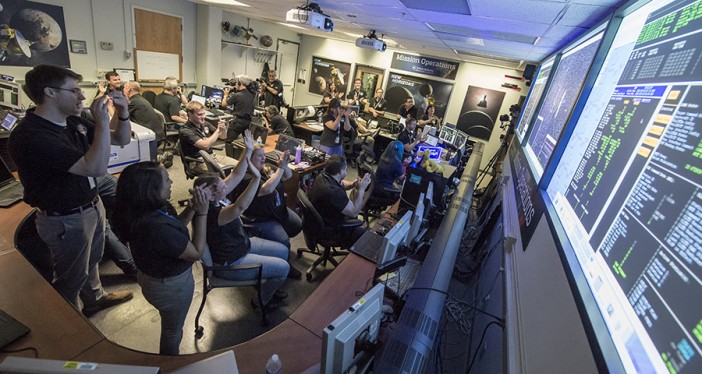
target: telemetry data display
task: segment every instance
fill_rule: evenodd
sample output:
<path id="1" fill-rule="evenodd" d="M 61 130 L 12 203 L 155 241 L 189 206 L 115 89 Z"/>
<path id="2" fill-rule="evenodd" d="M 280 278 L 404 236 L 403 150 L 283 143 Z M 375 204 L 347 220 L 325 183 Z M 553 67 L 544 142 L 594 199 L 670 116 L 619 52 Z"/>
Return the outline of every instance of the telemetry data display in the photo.
<path id="1" fill-rule="evenodd" d="M 702 373 L 702 1 L 682 1 L 652 1 L 624 18 L 565 152 L 547 189 L 547 193 L 553 204 L 626 371 L 635 372 L 659 372 Z"/>
<path id="2" fill-rule="evenodd" d="M 554 60 L 553 58 L 541 65 L 537 77 L 532 84 L 532 88 L 530 92 L 525 106 L 520 117 L 520 121 L 518 126 L 516 132 L 520 139 L 523 139 L 526 134 L 533 116 L 537 108 L 539 102 L 544 92 L 545 87 L 553 67 Z"/>

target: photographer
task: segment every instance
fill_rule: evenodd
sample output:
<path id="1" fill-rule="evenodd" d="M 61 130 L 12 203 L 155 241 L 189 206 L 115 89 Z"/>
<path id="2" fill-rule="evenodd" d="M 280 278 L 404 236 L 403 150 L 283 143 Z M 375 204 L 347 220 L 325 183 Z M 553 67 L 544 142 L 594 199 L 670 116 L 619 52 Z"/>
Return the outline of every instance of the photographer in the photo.
<path id="1" fill-rule="evenodd" d="M 230 125 L 227 132 L 226 142 L 232 142 L 248 128 L 254 114 L 255 98 L 255 94 L 257 90 L 257 84 L 251 78 L 246 75 L 239 75 L 235 77 L 234 92 L 230 94 L 230 87 L 224 87 L 224 96 L 221 104 L 222 108 L 226 108 L 231 105 L 235 120 Z"/>
<path id="2" fill-rule="evenodd" d="M 262 81 L 261 84 L 262 88 L 262 92 L 264 96 L 264 106 L 268 107 L 272 105 L 276 107 L 279 110 L 281 106 L 284 106 L 283 99 L 283 83 L 277 78 L 277 74 L 275 70 L 269 70 L 267 75 L 268 77 L 268 82 Z"/>

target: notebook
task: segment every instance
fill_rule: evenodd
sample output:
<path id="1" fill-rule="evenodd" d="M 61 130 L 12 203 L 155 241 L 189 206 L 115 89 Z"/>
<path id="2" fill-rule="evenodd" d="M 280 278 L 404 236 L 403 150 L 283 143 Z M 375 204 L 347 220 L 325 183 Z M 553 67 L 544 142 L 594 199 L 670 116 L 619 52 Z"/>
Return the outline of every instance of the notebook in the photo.
<path id="1" fill-rule="evenodd" d="M 23 336 L 30 332 L 29 328 L 20 322 L 16 320 L 11 316 L 2 310 L 0 308 L 0 349 L 1 349 Z"/>
<path id="2" fill-rule="evenodd" d="M 21 200 L 23 196 L 23 188 L 19 181 L 17 181 L 0 155 L 0 207 L 7 207 Z"/>

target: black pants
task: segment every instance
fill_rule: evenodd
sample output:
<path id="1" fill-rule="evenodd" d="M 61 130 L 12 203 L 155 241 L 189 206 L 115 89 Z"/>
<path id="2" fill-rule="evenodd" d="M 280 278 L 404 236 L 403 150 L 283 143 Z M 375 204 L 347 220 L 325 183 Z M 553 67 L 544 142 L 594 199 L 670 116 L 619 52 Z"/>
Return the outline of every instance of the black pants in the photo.
<path id="1" fill-rule="evenodd" d="M 239 135 L 243 134 L 245 130 L 249 128 L 249 123 L 239 122 L 235 122 L 230 124 L 227 131 L 227 136 L 225 141 L 229 144 L 239 137 Z"/>

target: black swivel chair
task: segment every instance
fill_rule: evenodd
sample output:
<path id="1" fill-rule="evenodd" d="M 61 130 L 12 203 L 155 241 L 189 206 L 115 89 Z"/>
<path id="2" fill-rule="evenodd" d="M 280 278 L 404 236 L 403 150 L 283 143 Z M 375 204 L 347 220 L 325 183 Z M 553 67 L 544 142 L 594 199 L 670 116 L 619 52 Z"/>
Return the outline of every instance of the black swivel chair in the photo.
<path id="1" fill-rule="evenodd" d="M 367 227 L 371 227 L 369 225 L 370 217 L 379 218 L 385 209 L 397 202 L 400 196 L 401 190 L 396 188 L 381 187 L 376 184 L 376 174 L 368 163 L 363 163 L 359 165 L 359 176 L 370 175 L 371 181 L 367 190 L 364 196 L 364 204 L 361 213 L 364 218 L 364 221 Z"/>
<path id="2" fill-rule="evenodd" d="M 141 96 L 144 97 L 153 107 L 155 101 L 156 93 L 152 91 L 145 90 L 141 92 Z"/>
<path id="3" fill-rule="evenodd" d="M 342 143 L 345 157 L 348 165 L 357 168 L 356 160 L 357 154 L 354 149 L 354 143 L 358 135 L 356 130 L 352 128 L 350 131 L 344 133 L 342 139 Z"/>
<path id="4" fill-rule="evenodd" d="M 351 219 L 344 222 L 338 226 L 328 226 L 311 203 L 306 193 L 302 190 L 298 190 L 297 196 L 302 210 L 302 228 L 303 234 L 307 248 L 299 248 L 297 251 L 298 259 L 305 252 L 319 256 L 314 262 L 306 271 L 306 280 L 312 281 L 312 273 L 318 265 L 322 264 L 324 267 L 328 261 L 335 267 L 339 265 L 334 257 L 349 254 L 342 248 L 342 238 L 339 234 L 341 228 L 350 228 L 362 226 L 362 222 L 356 219 Z M 322 251 L 317 247 L 322 246 Z"/>
<path id="5" fill-rule="evenodd" d="M 205 164 L 209 172 L 218 174 L 221 178 L 225 178 L 226 176 L 230 174 L 233 169 L 233 166 L 229 166 L 221 167 L 217 161 L 213 158 L 211 154 L 204 150 L 200 150 L 199 153 L 202 158 L 205 162 Z"/>
<path id="6" fill-rule="evenodd" d="M 186 156 L 183 153 L 180 140 L 176 142 L 175 148 L 182 162 L 184 171 L 187 179 L 193 179 L 199 175 L 204 173 L 200 171 L 191 167 L 191 162 L 200 163 L 205 163 L 205 160 L 198 158 L 194 158 Z"/>

